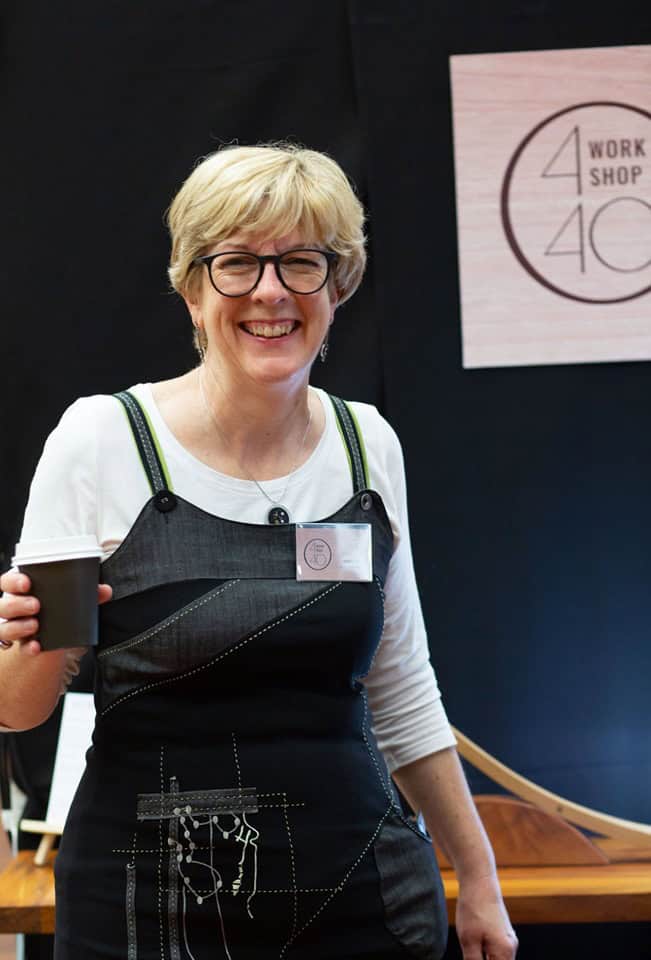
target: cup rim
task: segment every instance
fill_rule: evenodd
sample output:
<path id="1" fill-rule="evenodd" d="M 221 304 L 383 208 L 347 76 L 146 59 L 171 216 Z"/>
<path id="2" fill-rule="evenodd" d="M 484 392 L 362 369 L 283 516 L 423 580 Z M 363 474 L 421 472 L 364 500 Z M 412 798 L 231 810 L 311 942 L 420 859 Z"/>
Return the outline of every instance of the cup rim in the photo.
<path id="1" fill-rule="evenodd" d="M 36 563 L 54 562 L 68 560 L 101 557 L 102 551 L 95 535 L 79 535 L 71 537 L 62 537 L 28 541 L 21 541 L 16 544 L 12 564 L 18 567 Z"/>

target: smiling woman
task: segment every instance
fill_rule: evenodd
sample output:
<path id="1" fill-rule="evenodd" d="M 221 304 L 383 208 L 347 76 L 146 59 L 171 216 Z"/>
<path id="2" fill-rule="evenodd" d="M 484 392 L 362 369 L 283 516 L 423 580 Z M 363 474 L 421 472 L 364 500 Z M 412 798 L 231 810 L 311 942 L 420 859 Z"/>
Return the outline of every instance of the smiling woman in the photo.
<path id="1" fill-rule="evenodd" d="M 466 787 L 431 665 L 411 558 L 402 453 L 396 436 L 374 407 L 333 397 L 309 385 L 310 366 L 325 349 L 336 309 L 361 282 L 365 260 L 362 208 L 339 165 L 322 153 L 284 145 L 226 148 L 199 163 L 168 210 L 172 249 L 169 277 L 189 309 L 201 363 L 174 379 L 75 402 L 49 437 L 32 484 L 21 541 L 93 534 L 102 549 L 95 738 L 57 857 L 56 960 L 201 960 L 218 955 L 234 960 L 290 957 L 299 960 L 441 958 L 445 948 L 447 917 L 433 846 L 421 820 L 405 817 L 393 780 L 454 862 L 460 882 L 456 924 L 467 958 L 513 959 L 516 941 L 503 907 L 491 852 Z M 10 729 L 33 727 L 49 713 L 88 640 L 75 635 L 66 650 L 44 651 L 37 638 L 39 604 L 25 575 L 11 571 L 1 578 L 0 720 Z"/>
<path id="2" fill-rule="evenodd" d="M 217 382 L 228 392 L 254 388 L 256 382 L 286 382 L 291 379 L 295 388 L 306 388 L 311 366 L 328 333 L 339 300 L 335 282 L 327 283 L 331 263 L 336 262 L 333 251 L 310 248 L 298 226 L 289 234 L 271 240 L 240 231 L 211 246 L 211 253 L 198 259 L 207 269 L 188 289 L 184 296 L 197 332 L 197 342 L 205 362 Z M 213 398 L 216 407 L 223 394 Z"/>
<path id="3" fill-rule="evenodd" d="M 198 262 L 211 246 L 236 231 L 247 236 L 276 237 L 298 230 L 322 249 L 336 255 L 334 282 L 340 304 L 352 296 L 361 281 L 366 262 L 363 209 L 338 164 L 327 155 L 288 144 L 264 148 L 254 147 L 230 147 L 213 154 L 196 167 L 177 195 L 168 212 L 168 222 L 172 238 L 172 250 L 169 274 L 173 287 L 186 297 L 197 280 Z"/>
<path id="4" fill-rule="evenodd" d="M 310 368 L 318 352 L 327 349 L 327 336 L 337 305 L 352 295 L 361 280 L 366 262 L 363 209 L 340 167 L 329 156 L 289 145 L 263 148 L 229 147 L 205 159 L 187 179 L 169 209 L 168 221 L 172 238 L 170 281 L 186 302 L 194 324 L 196 344 L 209 375 L 203 387 L 218 422 L 234 410 L 231 398 L 238 395 L 238 412 L 257 421 L 260 401 L 265 407 L 270 399 L 257 390 L 277 384 L 276 436 L 263 443 L 247 431 L 245 438 L 235 436 L 208 455 L 211 465 L 247 479 L 268 479 L 291 472 L 316 444 L 324 425 L 321 409 L 306 392 Z M 300 442 L 309 418 L 308 435 Z"/>

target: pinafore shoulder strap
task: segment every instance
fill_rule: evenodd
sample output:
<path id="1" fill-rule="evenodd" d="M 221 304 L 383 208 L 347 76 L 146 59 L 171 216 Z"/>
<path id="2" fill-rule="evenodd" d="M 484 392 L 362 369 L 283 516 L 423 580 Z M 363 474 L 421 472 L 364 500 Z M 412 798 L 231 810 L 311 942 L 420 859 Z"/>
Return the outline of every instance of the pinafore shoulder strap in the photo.
<path id="1" fill-rule="evenodd" d="M 370 488 L 368 465 L 362 434 L 356 417 L 350 405 L 341 399 L 333 395 L 329 395 L 334 408 L 338 427 L 347 453 L 353 485 L 354 492 L 356 493 Z"/>
<path id="2" fill-rule="evenodd" d="M 123 391 L 113 395 L 121 402 L 126 413 L 143 467 L 153 494 L 172 490 L 169 475 L 159 443 L 145 409 L 132 393 L 128 391 Z"/>

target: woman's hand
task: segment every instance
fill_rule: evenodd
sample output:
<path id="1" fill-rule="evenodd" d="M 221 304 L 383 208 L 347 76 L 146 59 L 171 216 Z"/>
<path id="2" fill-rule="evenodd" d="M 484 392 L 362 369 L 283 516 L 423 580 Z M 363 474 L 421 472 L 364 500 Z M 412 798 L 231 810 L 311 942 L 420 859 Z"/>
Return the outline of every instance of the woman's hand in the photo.
<path id="1" fill-rule="evenodd" d="M 504 906 L 495 867 L 493 852 L 471 796 L 456 750 L 449 748 L 426 756 L 393 772 L 393 777 L 412 809 L 422 811 L 428 829 L 453 865 L 460 885 L 456 913 L 456 927 L 465 960 L 514 960 L 518 943 Z"/>
<path id="2" fill-rule="evenodd" d="M 464 882 L 460 882 L 456 911 L 455 926 L 462 949 L 464 960 L 513 960 L 516 954 L 518 941 L 504 906 L 497 878 L 493 875 L 483 879 Z"/>
<path id="3" fill-rule="evenodd" d="M 41 652 L 40 643 L 35 638 L 39 628 L 38 615 L 40 604 L 37 598 L 30 595 L 31 581 L 25 574 L 11 570 L 0 577 L 0 589 L 5 593 L 0 599 L 0 651 L 11 648 L 17 642 L 25 654 L 35 655 Z M 98 604 L 106 603 L 112 596 L 112 588 L 106 584 L 98 584 Z"/>

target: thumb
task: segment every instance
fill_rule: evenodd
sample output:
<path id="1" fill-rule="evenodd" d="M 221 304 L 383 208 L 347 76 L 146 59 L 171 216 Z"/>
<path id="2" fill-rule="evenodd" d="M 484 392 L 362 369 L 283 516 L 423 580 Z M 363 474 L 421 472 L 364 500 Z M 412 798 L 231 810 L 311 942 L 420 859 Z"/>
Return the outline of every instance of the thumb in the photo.
<path id="1" fill-rule="evenodd" d="M 107 584 L 98 584 L 98 604 L 103 604 L 111 600 L 113 593 L 112 587 Z"/>

